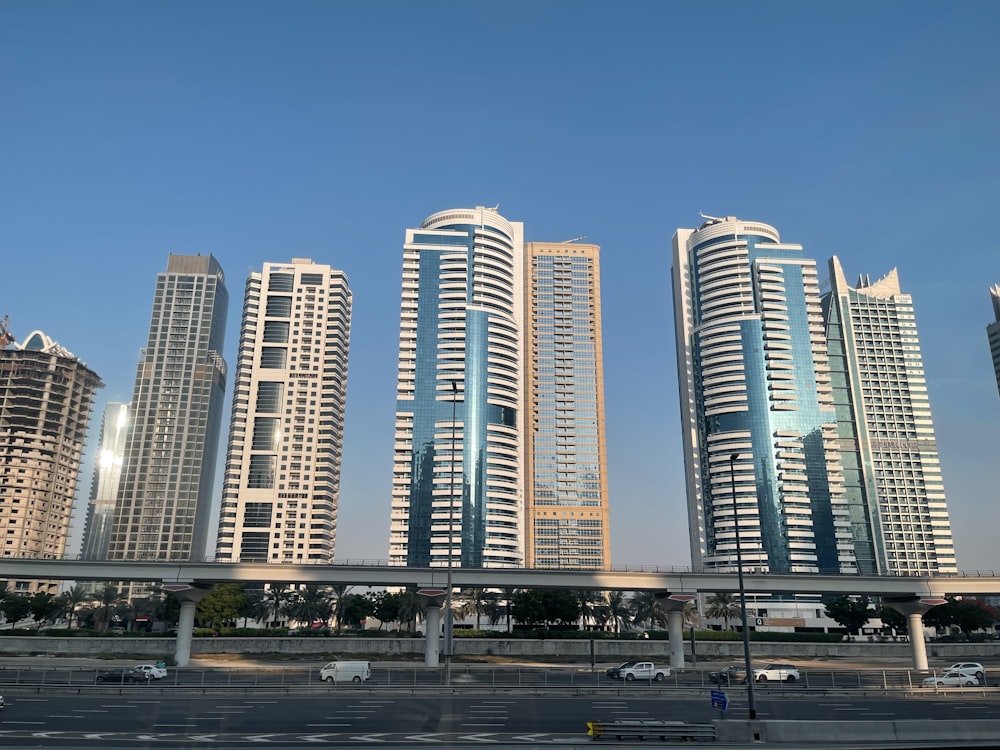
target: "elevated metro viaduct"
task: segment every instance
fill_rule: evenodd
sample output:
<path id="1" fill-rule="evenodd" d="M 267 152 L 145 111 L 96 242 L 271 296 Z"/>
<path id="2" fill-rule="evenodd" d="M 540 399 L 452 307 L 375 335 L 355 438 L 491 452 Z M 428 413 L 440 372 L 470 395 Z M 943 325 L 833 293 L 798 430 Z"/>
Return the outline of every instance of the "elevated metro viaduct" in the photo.
<path id="1" fill-rule="evenodd" d="M 177 666 L 189 665 L 196 604 L 214 585 L 222 583 L 301 584 L 415 587 L 428 597 L 425 666 L 438 667 L 440 608 L 444 600 L 447 569 L 442 567 L 406 567 L 377 564 L 335 564 L 331 565 L 244 563 L 61 560 L 0 558 L 0 579 L 161 582 L 162 588 L 177 595 L 181 605 L 175 654 Z M 452 581 L 455 588 L 552 588 L 574 590 L 598 590 L 655 591 L 667 610 L 671 668 L 684 667 L 682 619 L 682 607 L 699 593 L 738 592 L 737 573 L 695 572 L 678 570 L 594 571 L 510 568 L 452 568 Z M 915 670 L 928 669 L 921 615 L 945 601 L 944 596 L 984 596 L 1000 594 L 1000 574 L 902 577 L 743 573 L 747 593 L 772 594 L 871 595 L 906 616 Z"/>

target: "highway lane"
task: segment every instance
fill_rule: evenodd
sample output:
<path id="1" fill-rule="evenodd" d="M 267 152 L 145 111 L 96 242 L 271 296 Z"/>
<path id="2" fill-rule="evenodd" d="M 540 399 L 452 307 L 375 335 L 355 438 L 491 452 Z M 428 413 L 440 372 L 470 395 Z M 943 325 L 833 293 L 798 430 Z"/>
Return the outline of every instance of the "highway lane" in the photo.
<path id="1" fill-rule="evenodd" d="M 314 736 L 304 743 L 387 742 L 414 735 L 436 735 L 424 742 L 443 742 L 448 737 L 485 735 L 483 742 L 535 734 L 534 743 L 554 737 L 585 739 L 586 722 L 644 718 L 703 723 L 720 717 L 720 712 L 711 707 L 708 694 L 682 697 L 576 696 L 467 696 L 443 694 L 416 697 L 337 692 L 321 697 L 176 696 L 152 693 L 124 695 L 49 695 L 6 692 L 7 707 L 0 714 L 0 744 L 9 746 L 14 738 L 31 739 L 41 745 L 86 744 L 87 735 L 102 735 L 90 740 L 118 740 L 161 747 L 161 739 L 213 736 L 208 740 L 190 740 L 203 744 L 276 734 L 284 738 Z M 1000 700 L 955 694 L 907 699 L 824 697 L 775 697 L 765 694 L 757 699 L 758 719 L 853 721 L 908 719 L 1000 719 Z M 728 718 L 746 718 L 745 697 L 730 689 Z M 242 740 L 254 747 L 276 739 Z"/>

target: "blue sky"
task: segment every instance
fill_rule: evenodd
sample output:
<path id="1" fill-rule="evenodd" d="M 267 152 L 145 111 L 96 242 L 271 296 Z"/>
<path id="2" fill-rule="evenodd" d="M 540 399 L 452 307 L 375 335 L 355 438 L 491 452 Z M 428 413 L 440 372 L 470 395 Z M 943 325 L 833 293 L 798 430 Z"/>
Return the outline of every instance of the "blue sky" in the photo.
<path id="1" fill-rule="evenodd" d="M 559 241 L 583 235 L 601 246 L 613 563 L 686 566 L 689 562 L 669 274 L 671 236 L 677 227 L 697 227 L 699 211 L 767 222 L 821 263 L 837 253 L 850 279 L 899 269 L 903 287 L 915 300 L 960 568 L 1000 569 L 996 538 L 1000 467 L 995 448 L 1000 405 L 984 331 L 992 316 L 987 287 L 1000 280 L 1000 246 L 994 226 L 1000 199 L 1000 2 L 587 2 L 252 2 L 64 2 L 5 0 L 0 8 L 0 303 L 18 340 L 41 328 L 103 376 L 90 436 L 95 439 L 104 403 L 129 400 L 139 350 L 145 342 L 155 280 L 169 254 L 213 253 L 224 266 L 232 300 L 225 355 L 233 365 L 245 274 L 267 262 L 307 256 L 346 271 L 355 296 L 337 558 L 386 559 L 403 232 L 439 209 L 498 204 L 507 219 L 524 222 L 526 240 Z M 87 463 L 80 487 L 85 498 L 93 463 Z"/>

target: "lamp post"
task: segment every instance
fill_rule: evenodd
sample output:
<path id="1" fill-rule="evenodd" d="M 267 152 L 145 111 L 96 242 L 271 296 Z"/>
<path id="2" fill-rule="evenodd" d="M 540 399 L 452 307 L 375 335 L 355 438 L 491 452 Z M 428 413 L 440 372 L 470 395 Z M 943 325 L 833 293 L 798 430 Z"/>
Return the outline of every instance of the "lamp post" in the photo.
<path id="1" fill-rule="evenodd" d="M 445 662 L 444 679 L 445 685 L 451 685 L 451 674 L 453 643 L 453 621 L 452 600 L 453 578 L 453 540 L 454 518 L 456 434 L 456 410 L 458 389 L 456 380 L 452 380 L 452 416 L 451 441 L 450 490 L 448 512 L 447 578 L 445 600 L 444 640 L 445 650 Z"/>
<path id="2" fill-rule="evenodd" d="M 734 526 L 736 541 L 739 592 L 741 601 L 741 613 L 743 644 L 748 703 L 749 717 L 752 721 L 756 719 L 756 711 L 754 695 L 754 676 L 752 668 L 746 605 L 746 596 L 744 582 L 741 542 L 739 528 L 735 483 L 735 463 L 740 454 L 734 452 L 730 457 L 730 468 L 731 490 L 734 518 Z"/>

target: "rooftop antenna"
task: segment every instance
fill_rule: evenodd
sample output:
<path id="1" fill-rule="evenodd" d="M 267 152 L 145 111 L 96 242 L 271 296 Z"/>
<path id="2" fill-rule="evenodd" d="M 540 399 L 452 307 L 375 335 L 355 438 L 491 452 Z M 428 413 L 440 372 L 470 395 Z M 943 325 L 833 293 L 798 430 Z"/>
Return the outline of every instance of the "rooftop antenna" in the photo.
<path id="1" fill-rule="evenodd" d="M 557 244 L 569 244 L 583 240 L 587 239 L 587 237 L 585 236 L 580 236 L 575 238 L 564 241 L 563 242 Z"/>
<path id="2" fill-rule="evenodd" d="M 719 217 L 716 217 L 704 214 L 703 212 L 699 211 L 699 215 L 702 219 L 714 221 L 723 221 L 723 219 Z"/>

